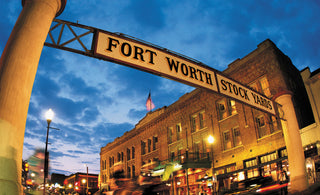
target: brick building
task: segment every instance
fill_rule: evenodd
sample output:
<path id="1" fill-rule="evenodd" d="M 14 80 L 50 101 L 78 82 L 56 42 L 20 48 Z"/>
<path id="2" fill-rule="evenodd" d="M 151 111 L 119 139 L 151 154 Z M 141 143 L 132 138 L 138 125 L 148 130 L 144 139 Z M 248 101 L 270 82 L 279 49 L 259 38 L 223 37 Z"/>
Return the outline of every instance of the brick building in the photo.
<path id="1" fill-rule="evenodd" d="M 315 72 L 310 72 L 310 68 L 306 68 L 301 71 L 301 75 L 304 81 L 305 86 L 309 97 L 313 112 L 314 118 L 315 118 L 315 122 L 305 127 L 300 130 L 302 142 L 305 152 L 306 164 L 307 170 L 307 174 L 309 183 L 313 183 L 320 180 L 320 159 L 318 154 L 320 154 L 319 150 L 320 150 L 320 104 L 320 68 L 314 71 Z"/>
<path id="2" fill-rule="evenodd" d="M 167 107 L 160 108 L 147 114 L 134 128 L 112 142 L 101 148 L 101 171 L 100 171 L 102 186 L 109 185 L 114 165 L 121 162 L 127 177 L 136 178 L 147 165 L 154 163 L 158 166 L 153 168 L 154 173 L 160 175 L 165 182 L 158 189 L 159 193 L 166 194 L 178 194 L 195 193 L 200 191 L 225 190 L 229 189 L 233 182 L 258 176 L 272 176 L 276 181 L 279 176 L 279 170 L 283 168 L 289 172 L 286 147 L 281 120 L 283 118 L 280 105 L 276 117 L 229 98 L 206 90 L 198 88 L 189 93 L 182 96 L 178 101 Z M 273 42 L 267 39 L 263 42 L 252 52 L 243 58 L 236 60 L 230 64 L 223 74 L 253 89 L 271 99 L 275 98 L 277 94 L 286 91 L 292 91 L 292 98 L 300 129 L 314 122 L 312 111 L 300 72 L 294 66 L 289 58 L 278 49 Z M 214 144 L 207 141 L 211 135 L 214 139 Z"/>
<path id="3" fill-rule="evenodd" d="M 65 178 L 64 183 L 65 192 L 66 194 L 70 193 L 75 194 L 73 193 L 77 193 L 81 195 L 88 194 L 89 191 L 92 194 L 99 190 L 98 183 L 98 174 L 91 174 L 76 172 L 78 173 L 72 174 L 70 175 Z"/>

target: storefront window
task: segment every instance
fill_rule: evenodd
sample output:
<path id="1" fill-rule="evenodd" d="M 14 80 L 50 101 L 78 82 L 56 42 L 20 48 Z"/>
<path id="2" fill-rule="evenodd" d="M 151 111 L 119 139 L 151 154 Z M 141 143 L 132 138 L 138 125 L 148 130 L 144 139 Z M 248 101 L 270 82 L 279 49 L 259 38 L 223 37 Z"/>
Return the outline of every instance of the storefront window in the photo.
<path id="1" fill-rule="evenodd" d="M 231 166 L 226 167 L 226 171 L 227 173 L 235 171 L 236 169 L 235 165 L 231 165 Z"/>
<path id="2" fill-rule="evenodd" d="M 286 148 L 281 150 L 280 151 L 280 157 L 284 157 L 288 156 Z"/>
<path id="3" fill-rule="evenodd" d="M 247 177 L 250 178 L 259 176 L 259 172 L 258 168 L 253 168 L 255 169 L 249 169 L 247 172 Z"/>
<path id="4" fill-rule="evenodd" d="M 260 157 L 260 162 L 263 163 L 269 162 L 277 159 L 277 154 L 275 151 L 274 153 L 268 154 Z"/>
<path id="5" fill-rule="evenodd" d="M 245 163 L 245 167 L 248 168 L 252 167 L 257 165 L 257 160 L 255 157 L 254 159 L 246 160 Z"/>

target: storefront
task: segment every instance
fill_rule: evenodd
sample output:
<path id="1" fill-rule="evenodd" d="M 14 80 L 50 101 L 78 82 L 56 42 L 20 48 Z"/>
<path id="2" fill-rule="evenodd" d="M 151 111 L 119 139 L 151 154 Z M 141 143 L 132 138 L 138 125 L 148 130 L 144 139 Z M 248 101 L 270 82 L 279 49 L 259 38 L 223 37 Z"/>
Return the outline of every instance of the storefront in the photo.
<path id="1" fill-rule="evenodd" d="M 271 176 L 274 181 L 279 181 L 280 177 L 282 171 L 284 171 L 290 176 L 288 160 L 287 159 L 287 153 L 285 148 L 281 148 L 281 149 L 265 154 L 252 158 L 244 160 L 243 165 L 244 169 L 236 170 L 236 164 L 231 164 L 223 167 L 215 168 L 215 172 L 217 176 L 218 187 L 218 191 L 227 191 L 232 189 L 234 183 L 237 182 L 248 179 L 261 176 L 268 177 L 266 176 Z"/>
<path id="2" fill-rule="evenodd" d="M 304 147 L 304 152 L 306 160 L 306 167 L 308 182 L 310 184 L 312 184 L 320 180 L 320 158 L 318 154 L 318 150 L 317 143 L 315 143 Z"/>
<path id="3" fill-rule="evenodd" d="M 212 194 L 214 183 L 212 179 L 212 176 L 208 174 L 208 173 L 210 169 L 198 168 L 192 168 L 188 169 L 188 175 L 186 175 L 186 170 L 181 170 L 177 172 L 176 173 L 174 177 L 174 184 L 175 194 L 180 195 L 185 195 L 189 193 L 191 195 L 198 195 L 199 193 L 208 194 Z"/>

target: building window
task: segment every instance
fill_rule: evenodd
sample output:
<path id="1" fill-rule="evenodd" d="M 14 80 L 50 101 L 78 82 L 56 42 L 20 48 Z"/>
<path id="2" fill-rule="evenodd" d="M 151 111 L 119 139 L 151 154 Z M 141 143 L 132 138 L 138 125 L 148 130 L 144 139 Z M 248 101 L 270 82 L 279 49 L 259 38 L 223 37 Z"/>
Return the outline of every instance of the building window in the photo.
<path id="1" fill-rule="evenodd" d="M 274 153 L 268 154 L 260 157 L 260 162 L 262 163 L 266 163 L 277 159 L 278 157 L 277 158 L 277 154 L 275 151 Z"/>
<path id="2" fill-rule="evenodd" d="M 121 156 L 120 151 L 117 156 L 117 160 L 119 160 L 116 162 L 120 162 L 121 158 Z"/>
<path id="3" fill-rule="evenodd" d="M 131 149 L 127 148 L 127 160 L 130 160 L 130 150 Z"/>
<path id="4" fill-rule="evenodd" d="M 224 119 L 232 115 L 237 114 L 236 106 L 235 101 L 228 98 L 223 98 L 217 102 L 217 107 L 219 119 L 220 120 Z"/>
<path id="5" fill-rule="evenodd" d="M 228 130 L 226 131 L 224 131 L 223 134 L 223 138 L 224 150 L 231 149 L 232 147 L 231 142 L 231 138 L 230 131 Z"/>
<path id="6" fill-rule="evenodd" d="M 223 141 L 223 149 L 226 150 L 242 145 L 242 141 L 241 134 L 240 130 L 238 126 L 235 126 L 237 127 L 233 127 L 231 130 L 227 130 L 222 133 Z"/>
<path id="7" fill-rule="evenodd" d="M 127 177 L 130 178 L 131 178 L 131 167 L 128 166 L 127 169 Z"/>
<path id="8" fill-rule="evenodd" d="M 141 153 L 142 155 L 146 154 L 146 143 L 143 141 L 141 141 Z"/>
<path id="9" fill-rule="evenodd" d="M 136 166 L 132 165 L 132 178 L 136 177 L 135 176 L 135 167 Z"/>
<path id="10" fill-rule="evenodd" d="M 258 92 L 259 92 L 258 84 L 255 82 L 256 83 L 252 83 L 250 86 L 252 89 Z"/>
<path id="11" fill-rule="evenodd" d="M 228 165 L 230 166 L 226 166 L 226 173 L 230 173 L 231 172 L 236 171 L 236 166 L 234 165 Z"/>
<path id="12" fill-rule="evenodd" d="M 219 169 L 215 169 L 215 174 L 217 175 L 224 174 L 225 173 L 225 169 L 223 168 L 217 168 Z"/>
<path id="13" fill-rule="evenodd" d="M 288 155 L 287 150 L 285 147 L 283 150 L 282 148 L 279 152 L 280 158 L 285 157 L 289 156 Z"/>
<path id="14" fill-rule="evenodd" d="M 171 152 L 171 160 L 173 161 L 175 156 L 174 152 Z"/>
<path id="15" fill-rule="evenodd" d="M 204 116 L 204 112 L 205 111 L 199 113 L 199 121 L 200 129 L 203 129 L 205 127 L 204 122 L 205 117 L 204 119 L 205 114 Z"/>
<path id="16" fill-rule="evenodd" d="M 155 136 L 153 138 L 153 150 L 156 150 L 157 148 L 158 138 L 159 137 Z"/>
<path id="17" fill-rule="evenodd" d="M 121 152 L 121 159 L 122 163 L 124 160 L 124 154 L 125 153 Z"/>
<path id="18" fill-rule="evenodd" d="M 261 86 L 262 92 L 262 93 L 268 97 L 272 96 L 271 95 L 269 87 L 269 85 L 268 81 L 266 77 L 263 77 L 263 78 L 259 80 Z"/>
<path id="19" fill-rule="evenodd" d="M 256 91 L 263 94 L 268 97 L 272 96 L 271 95 L 271 94 L 268 81 L 266 77 L 263 77 L 257 81 L 253 82 L 255 83 L 250 84 L 250 87 Z"/>
<path id="20" fill-rule="evenodd" d="M 270 129 L 271 133 L 273 133 L 281 129 L 280 120 L 278 120 L 275 116 L 269 115 L 270 125 Z"/>
<path id="21" fill-rule="evenodd" d="M 197 160 L 201 159 L 200 158 L 200 142 L 196 142 L 195 144 L 194 142 L 194 152 L 195 156 L 193 157 Z"/>
<path id="22" fill-rule="evenodd" d="M 151 151 L 151 139 L 148 139 L 148 153 L 152 152 Z"/>
<path id="23" fill-rule="evenodd" d="M 229 115 L 232 115 L 237 114 L 236 105 L 234 100 L 228 99 L 227 100 L 229 112 Z"/>
<path id="24" fill-rule="evenodd" d="M 259 137 L 260 138 L 261 138 L 267 135 L 267 131 L 266 128 L 264 115 L 259 115 L 261 116 L 256 117 L 256 123 L 258 131 Z"/>
<path id="25" fill-rule="evenodd" d="M 170 127 L 168 129 L 168 144 L 171 144 L 173 141 L 173 129 L 174 128 Z"/>
<path id="26" fill-rule="evenodd" d="M 217 105 L 219 116 L 219 120 L 226 118 L 227 116 L 226 108 L 226 104 L 224 100 L 222 100 L 218 102 Z"/>
<path id="27" fill-rule="evenodd" d="M 197 115 L 193 115 L 192 117 L 191 115 L 191 131 L 194 132 L 196 131 L 197 127 L 196 128 L 196 123 Z"/>
<path id="28" fill-rule="evenodd" d="M 181 124 L 176 124 L 177 140 L 180 140 L 181 138 Z"/>
<path id="29" fill-rule="evenodd" d="M 136 158 L 135 157 L 135 149 L 136 148 L 132 147 L 132 159 Z"/>
<path id="30" fill-rule="evenodd" d="M 238 146 L 242 145 L 241 135 L 240 132 L 239 127 L 234 127 L 236 128 L 232 128 L 233 136 L 234 145 L 235 147 Z"/>
<path id="31" fill-rule="evenodd" d="M 114 158 L 113 157 L 109 157 L 109 167 L 111 168 L 113 166 L 114 162 Z"/>
<path id="32" fill-rule="evenodd" d="M 206 127 L 205 122 L 205 111 L 201 111 L 191 116 L 191 131 L 194 132 L 195 132 Z"/>
<path id="33" fill-rule="evenodd" d="M 249 168 L 252 167 L 257 166 L 257 159 L 255 158 L 254 159 L 250 159 L 243 162 L 245 163 L 245 168 Z"/>
<path id="34" fill-rule="evenodd" d="M 259 176 L 259 169 L 257 168 L 251 168 L 253 169 L 248 169 L 247 174 L 247 178 L 249 179 L 250 178 Z"/>

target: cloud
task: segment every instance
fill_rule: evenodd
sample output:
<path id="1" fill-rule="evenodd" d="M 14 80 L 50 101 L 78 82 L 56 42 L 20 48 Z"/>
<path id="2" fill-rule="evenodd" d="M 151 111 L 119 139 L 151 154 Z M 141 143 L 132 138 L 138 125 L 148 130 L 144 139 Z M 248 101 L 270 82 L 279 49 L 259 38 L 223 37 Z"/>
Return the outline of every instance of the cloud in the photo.
<path id="1" fill-rule="evenodd" d="M 141 28 L 145 27 L 154 29 L 158 29 L 164 26 L 164 20 L 165 16 L 163 13 L 162 8 L 163 10 L 165 3 L 166 5 L 165 1 L 156 1 L 140 0 L 133 1 L 131 1 L 131 2 L 125 10 L 130 14 L 127 15 L 132 15 L 134 19 L 136 24 Z M 148 31 L 148 29 L 144 28 L 144 29 Z"/>

